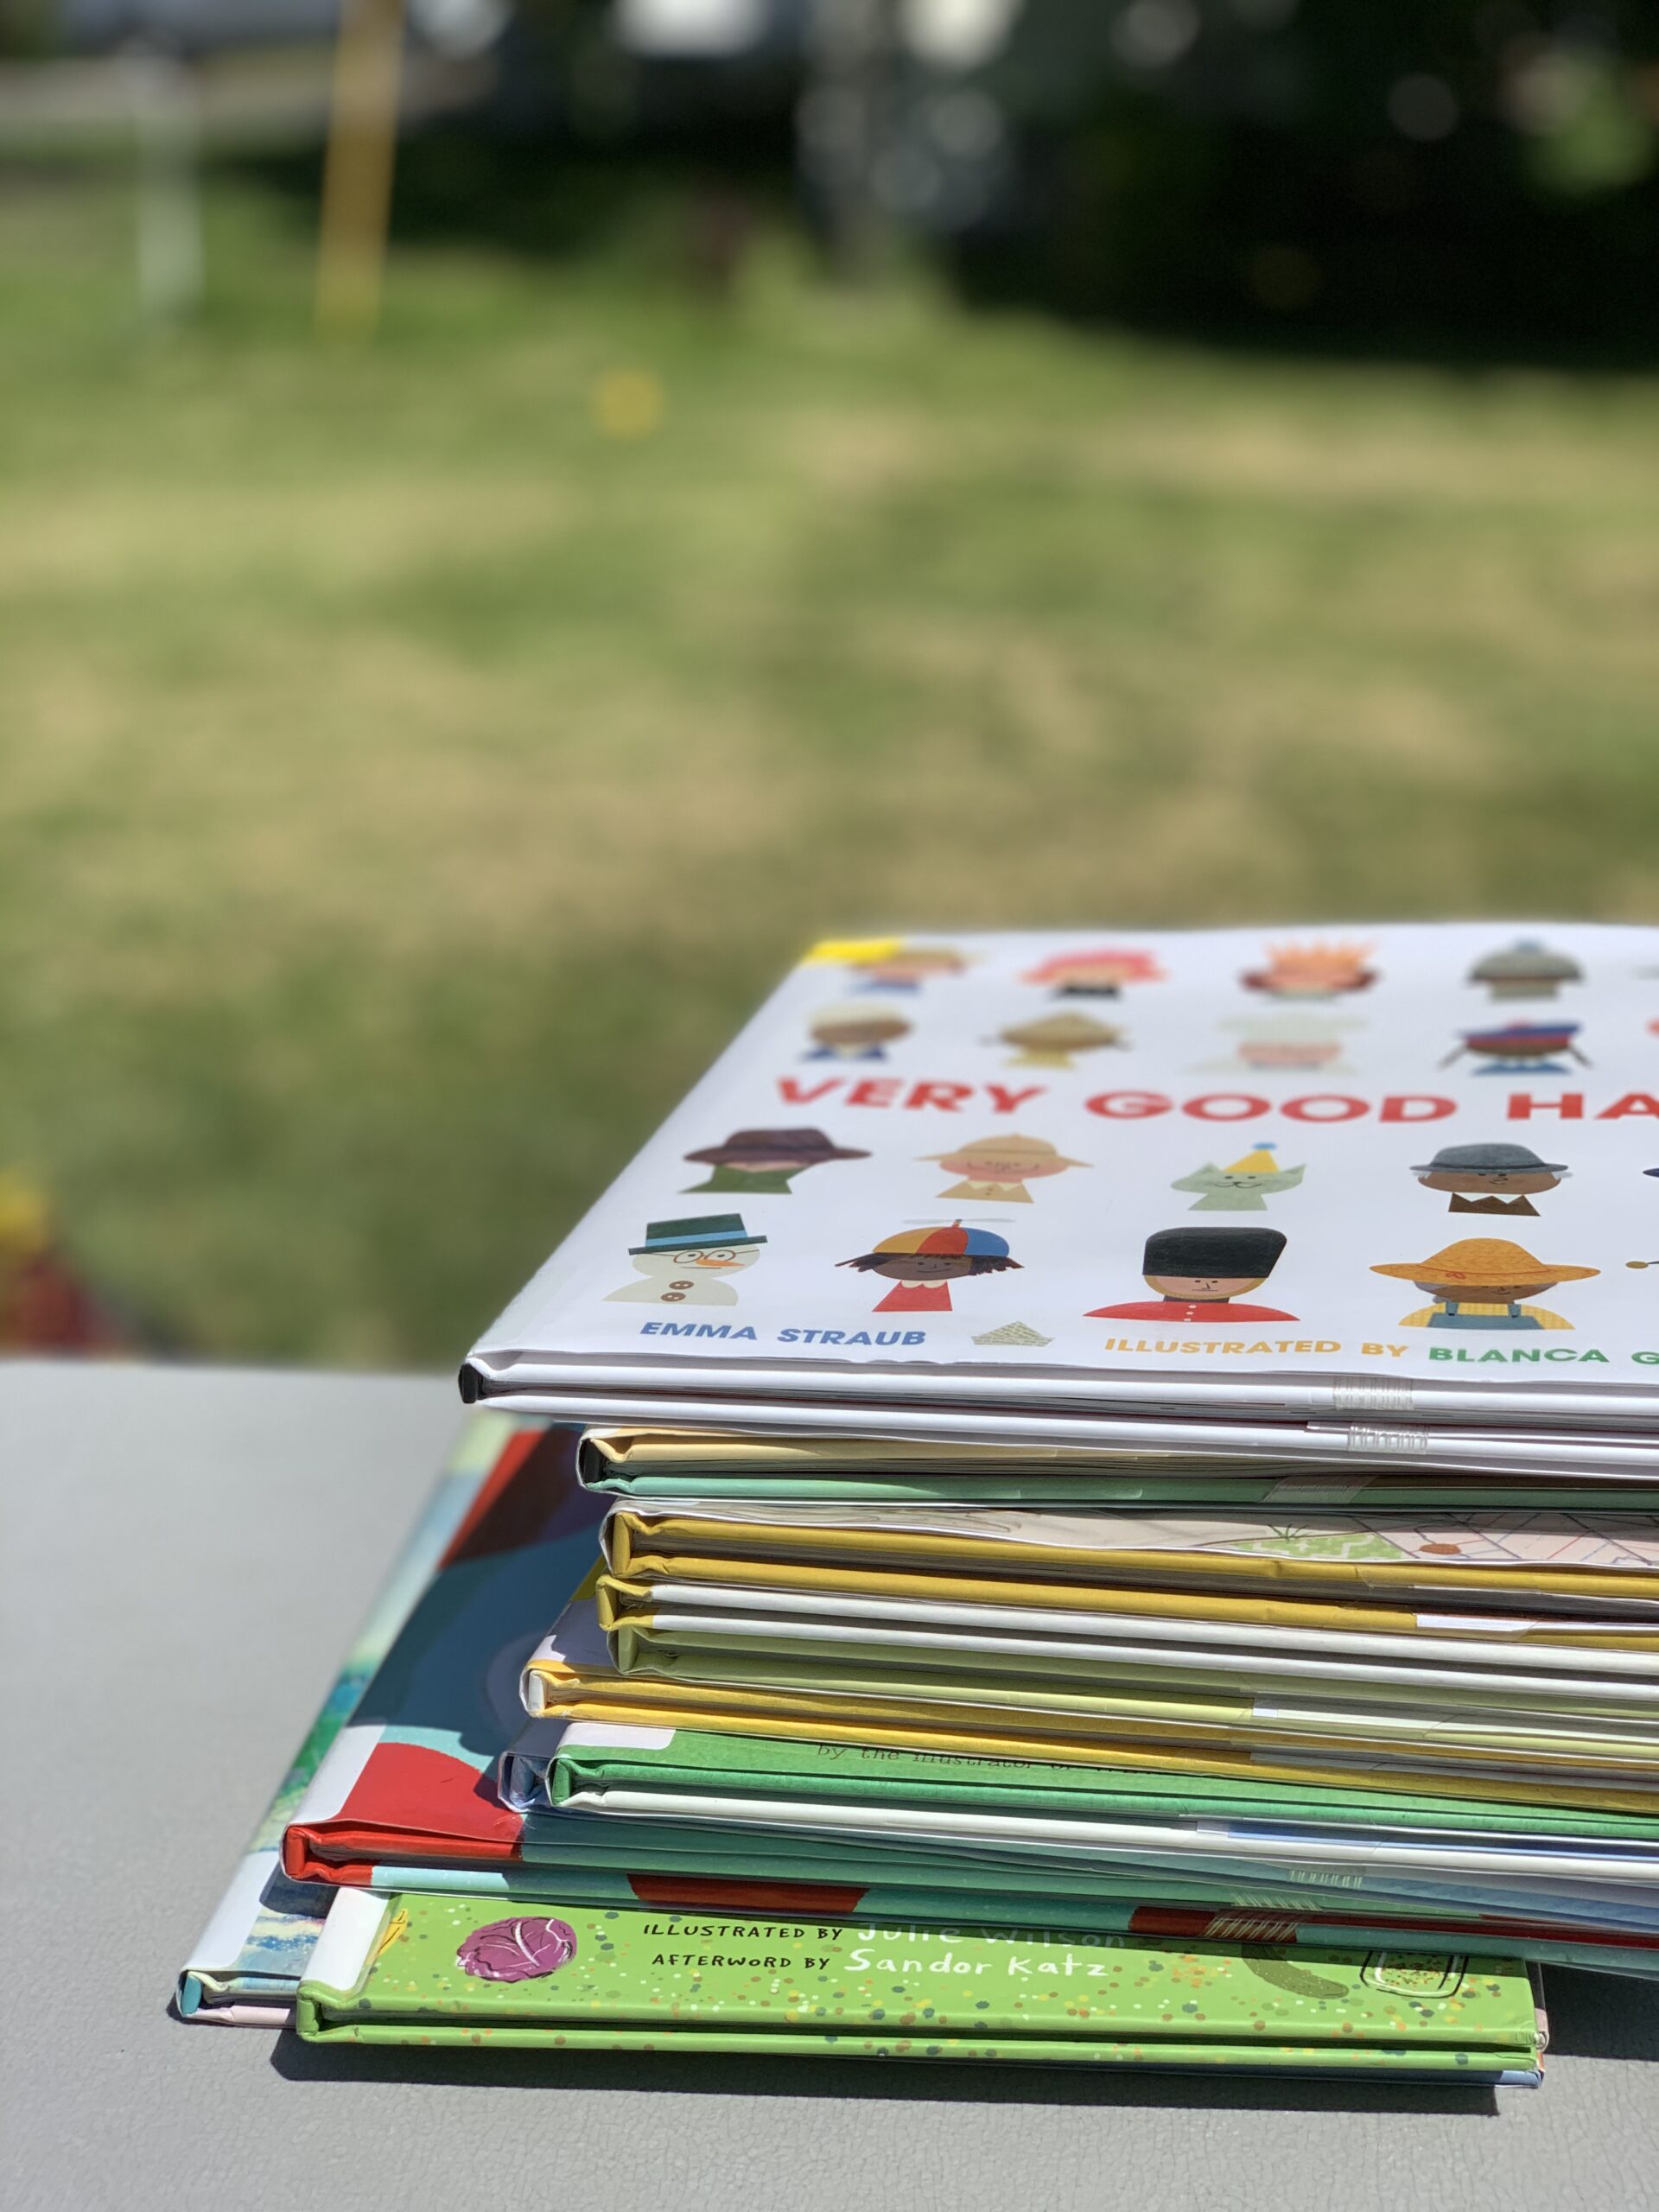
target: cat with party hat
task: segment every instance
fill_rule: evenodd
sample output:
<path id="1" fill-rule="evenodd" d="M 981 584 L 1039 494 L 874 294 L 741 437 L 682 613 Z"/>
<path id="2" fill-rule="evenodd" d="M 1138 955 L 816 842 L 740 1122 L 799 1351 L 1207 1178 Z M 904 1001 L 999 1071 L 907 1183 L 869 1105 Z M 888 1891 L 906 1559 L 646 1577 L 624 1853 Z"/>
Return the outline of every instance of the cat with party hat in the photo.
<path id="1" fill-rule="evenodd" d="M 1190 1211 L 1266 1211 L 1266 1196 L 1296 1188 L 1303 1179 L 1305 1166 L 1281 1166 L 1273 1143 L 1259 1144 L 1225 1168 L 1209 1163 L 1172 1183 L 1173 1190 L 1198 1193 Z"/>

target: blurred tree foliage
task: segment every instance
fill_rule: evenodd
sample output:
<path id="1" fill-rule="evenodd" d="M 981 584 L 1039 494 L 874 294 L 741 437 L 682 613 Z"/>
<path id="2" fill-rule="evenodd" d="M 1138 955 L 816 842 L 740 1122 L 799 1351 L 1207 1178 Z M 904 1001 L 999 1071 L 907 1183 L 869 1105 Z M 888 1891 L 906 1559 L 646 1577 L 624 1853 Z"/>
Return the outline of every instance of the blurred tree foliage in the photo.
<path id="1" fill-rule="evenodd" d="M 51 0 L 0 0 L 0 60 L 35 58 L 48 48 L 52 23 Z"/>
<path id="2" fill-rule="evenodd" d="M 1545 347 L 1652 348 L 1659 324 L 1659 9 L 1649 0 L 1605 0 L 1548 8 L 1515 0 L 1397 0 L 1386 9 L 1335 0 L 1136 0 L 1084 13 L 1068 0 L 1028 0 L 1009 46 L 984 77 L 1020 149 L 999 223 L 963 233 L 963 268 L 984 289 L 1039 293 L 1067 308 L 1207 326 L 1252 324 L 1444 345 L 1502 338 Z"/>

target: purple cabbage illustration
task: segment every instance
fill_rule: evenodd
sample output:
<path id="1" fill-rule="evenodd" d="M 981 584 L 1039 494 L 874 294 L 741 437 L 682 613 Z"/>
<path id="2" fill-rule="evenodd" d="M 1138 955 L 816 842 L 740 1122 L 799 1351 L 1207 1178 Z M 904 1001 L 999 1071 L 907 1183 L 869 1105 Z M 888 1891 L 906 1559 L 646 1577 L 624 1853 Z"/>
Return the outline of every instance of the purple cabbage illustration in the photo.
<path id="1" fill-rule="evenodd" d="M 477 1929 L 462 1942 L 456 1954 L 458 1966 L 469 1976 L 499 1982 L 515 1982 L 548 1976 L 566 1964 L 576 1954 L 577 1940 L 574 1929 L 563 1920 L 549 1917 L 520 1917 L 496 1921 Z"/>

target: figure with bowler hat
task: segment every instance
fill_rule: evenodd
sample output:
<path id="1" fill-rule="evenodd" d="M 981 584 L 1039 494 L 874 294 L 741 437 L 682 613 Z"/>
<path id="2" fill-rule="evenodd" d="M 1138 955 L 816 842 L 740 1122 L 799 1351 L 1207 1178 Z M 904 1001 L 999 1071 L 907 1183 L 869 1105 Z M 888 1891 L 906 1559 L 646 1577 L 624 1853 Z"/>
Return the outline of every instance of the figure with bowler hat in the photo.
<path id="1" fill-rule="evenodd" d="M 1425 1188 L 1450 1194 L 1448 1211 L 1453 1212 L 1536 1216 L 1531 1197 L 1554 1189 L 1570 1171 L 1565 1164 L 1545 1162 L 1526 1146 L 1499 1141 L 1442 1147 L 1429 1161 L 1410 1170 Z"/>

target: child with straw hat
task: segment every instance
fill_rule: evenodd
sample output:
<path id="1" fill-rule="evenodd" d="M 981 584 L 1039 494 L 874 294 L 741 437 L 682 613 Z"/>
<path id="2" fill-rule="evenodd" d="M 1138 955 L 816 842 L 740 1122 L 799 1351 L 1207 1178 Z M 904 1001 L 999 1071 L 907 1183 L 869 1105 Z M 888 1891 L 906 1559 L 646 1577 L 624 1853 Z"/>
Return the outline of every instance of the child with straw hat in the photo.
<path id="1" fill-rule="evenodd" d="M 1060 1174 L 1071 1167 L 1086 1167 L 1090 1164 L 1061 1154 L 1049 1141 L 1007 1132 L 960 1144 L 944 1154 L 922 1156 L 924 1160 L 935 1161 L 962 1179 L 948 1186 L 940 1196 L 1030 1203 L 1033 1198 L 1026 1182 Z"/>
<path id="2" fill-rule="evenodd" d="M 1548 1309 L 1522 1302 L 1528 1292 L 1548 1289 L 1559 1283 L 1599 1274 L 1594 1268 L 1540 1262 L 1518 1243 L 1499 1238 L 1471 1238 L 1452 1243 L 1420 1262 L 1373 1265 L 1372 1272 L 1408 1281 L 1430 1295 L 1434 1303 L 1402 1317 L 1400 1325 L 1459 1330 L 1565 1330 L 1574 1325 Z"/>

